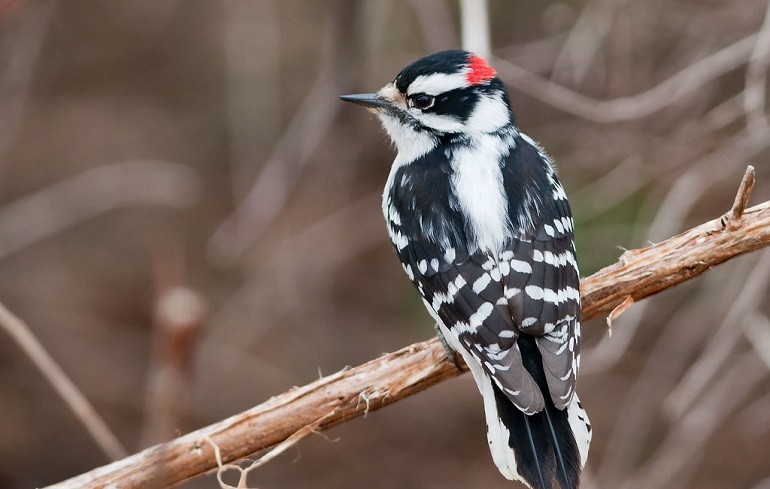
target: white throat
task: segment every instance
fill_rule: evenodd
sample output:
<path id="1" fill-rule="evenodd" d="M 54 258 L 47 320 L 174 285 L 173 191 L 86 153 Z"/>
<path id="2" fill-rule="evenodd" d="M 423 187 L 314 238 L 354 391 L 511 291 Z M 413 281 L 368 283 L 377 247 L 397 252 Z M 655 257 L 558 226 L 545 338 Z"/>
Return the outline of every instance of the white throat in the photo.
<path id="1" fill-rule="evenodd" d="M 411 127 L 385 112 L 379 112 L 379 117 L 383 126 L 393 142 L 396 146 L 398 154 L 396 160 L 402 162 L 401 164 L 408 163 L 426 154 L 434 148 L 438 143 L 435 136 L 426 131 L 416 131 Z"/>

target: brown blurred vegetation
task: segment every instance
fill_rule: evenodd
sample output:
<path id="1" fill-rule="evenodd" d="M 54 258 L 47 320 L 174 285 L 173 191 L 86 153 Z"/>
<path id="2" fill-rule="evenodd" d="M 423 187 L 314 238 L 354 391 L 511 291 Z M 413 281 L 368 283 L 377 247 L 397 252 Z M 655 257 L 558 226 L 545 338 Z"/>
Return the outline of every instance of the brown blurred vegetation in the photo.
<path id="1" fill-rule="evenodd" d="M 387 238 L 378 200 L 393 154 L 375 119 L 336 100 L 337 94 L 378 89 L 411 60 L 435 50 L 460 47 L 458 6 L 451 0 L 369 0 L 81 1 L 0 1 L 0 300 L 22 318 L 132 453 L 158 437 L 149 399 L 157 373 L 158 300 L 174 285 L 189 287 L 205 299 L 209 313 L 192 352 L 188 386 L 176 400 L 179 433 L 223 418 L 295 386 L 434 334 L 431 321 L 398 265 Z M 489 4 L 494 62 L 508 86 L 519 125 L 555 157 L 575 215 L 583 275 L 615 261 L 622 251 L 657 241 L 726 212 L 748 162 L 758 169 L 752 204 L 770 199 L 770 131 L 765 100 L 770 53 L 769 3 L 756 0 L 513 2 L 494 0 Z M 583 488 L 770 488 L 770 251 L 735 259 L 692 282 L 635 305 L 615 322 L 611 339 L 602 320 L 586 323 L 580 392 L 596 430 Z M 468 375 L 301 443 L 251 476 L 257 487 L 357 487 L 382 488 L 513 487 L 495 469 L 487 452 L 481 401 Z M 108 462 L 76 418 L 19 348 L 0 332 L 0 487 L 25 488 L 52 483 Z M 629 110 L 622 98 L 644 93 L 675 77 Z M 183 487 L 216 487 L 209 477 Z M 541 79 L 518 76 L 520 67 Z M 570 90 L 551 97 L 554 86 Z"/>

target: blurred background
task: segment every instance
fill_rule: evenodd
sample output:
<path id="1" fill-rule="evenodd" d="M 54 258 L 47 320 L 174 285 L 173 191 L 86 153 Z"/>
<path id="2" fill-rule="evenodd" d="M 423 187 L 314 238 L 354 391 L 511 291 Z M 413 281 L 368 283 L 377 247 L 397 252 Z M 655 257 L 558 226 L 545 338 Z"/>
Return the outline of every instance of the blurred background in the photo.
<path id="1" fill-rule="evenodd" d="M 28 324 L 30 331 L 71 378 L 129 453 L 242 411 L 288 389 L 434 335 L 432 322 L 399 266 L 385 231 L 379 199 L 394 153 L 377 121 L 364 110 L 338 101 L 337 94 L 377 90 L 414 59 L 437 50 L 467 46 L 489 55 L 508 87 L 519 125 L 555 158 L 575 214 L 578 252 L 584 276 L 616 261 L 623 251 L 660 241 L 728 211 L 747 163 L 758 169 L 751 205 L 770 199 L 770 136 L 766 101 L 770 48 L 768 2 L 759 0 L 601 0 L 541 2 L 426 0 L 176 0 L 50 1 L 0 0 L 0 301 Z M 586 323 L 579 393 L 595 427 L 583 488 L 770 488 L 770 250 L 737 258 L 690 282 L 632 306 L 615 322 L 611 338 L 602 319 Z M 302 442 L 252 474 L 250 486 L 264 488 L 388 488 L 521 487 L 500 477 L 487 450 L 481 400 L 469 374 Z M 0 332 L 0 488 L 27 488 L 54 483 L 110 461 L 27 355 L 4 330 Z M 217 487 L 210 476 L 182 485 L 191 488 Z"/>

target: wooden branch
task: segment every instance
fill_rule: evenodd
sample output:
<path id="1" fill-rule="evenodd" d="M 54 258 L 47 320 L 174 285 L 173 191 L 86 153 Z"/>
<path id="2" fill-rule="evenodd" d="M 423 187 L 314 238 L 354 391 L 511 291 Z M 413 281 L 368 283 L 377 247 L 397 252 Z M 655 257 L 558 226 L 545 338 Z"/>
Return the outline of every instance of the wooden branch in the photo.
<path id="1" fill-rule="evenodd" d="M 740 187 L 732 209 L 720 218 L 706 223 L 660 243 L 649 247 L 625 252 L 617 263 L 607 267 L 581 280 L 582 316 L 586 319 L 608 314 L 630 296 L 635 302 L 694 277 L 738 255 L 759 249 L 770 244 L 770 201 L 747 210 L 743 209 L 753 186 L 754 167 L 749 166 Z"/>
<path id="2" fill-rule="evenodd" d="M 327 429 L 342 422 L 361 416 L 461 373 L 446 356 L 437 339 L 412 345 L 354 368 L 347 369 L 272 398 L 258 406 L 164 444 L 155 446 L 127 458 L 99 468 L 50 487 L 59 489 L 80 487 L 101 488 L 106 486 L 124 489 L 165 487 L 205 473 L 217 468 L 214 443 L 224 464 L 279 444 L 296 433 Z M 581 291 L 584 318 L 589 319 L 615 311 L 614 317 L 627 305 L 694 277 L 729 259 L 770 245 L 770 201 L 740 212 L 740 203 L 721 218 L 708 222 L 661 243 L 642 249 L 626 252 L 618 262 L 582 280 Z M 752 185 L 742 185 L 736 202 L 746 202 Z M 753 178 L 753 168 L 747 171 Z"/>

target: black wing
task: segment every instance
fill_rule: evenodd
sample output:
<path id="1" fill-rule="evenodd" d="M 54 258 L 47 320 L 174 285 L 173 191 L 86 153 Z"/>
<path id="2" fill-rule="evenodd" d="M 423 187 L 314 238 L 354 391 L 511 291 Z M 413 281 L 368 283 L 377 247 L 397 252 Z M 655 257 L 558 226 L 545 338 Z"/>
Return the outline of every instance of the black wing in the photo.
<path id="1" fill-rule="evenodd" d="M 551 399 L 558 408 L 564 408 L 572 398 L 578 361 L 580 306 L 570 210 L 563 191 L 545 156 L 528 140 L 517 138 L 517 149 L 502 164 L 504 183 L 508 194 L 511 236 L 503 249 L 492 252 L 469 247 L 468 230 L 450 223 L 464 222 L 450 189 L 451 168 L 445 153 L 434 151 L 406 167 L 397 170 L 384 206 L 392 240 L 406 272 L 426 302 L 448 329 L 490 375 L 509 399 L 525 413 L 539 412 L 544 406 L 543 394 L 523 365 L 517 338 L 522 334 L 534 336 L 542 356 Z"/>

